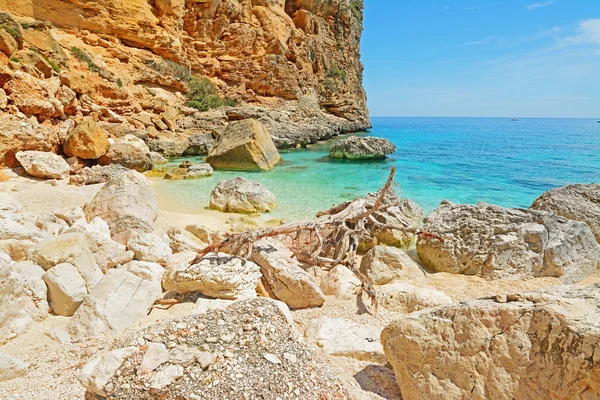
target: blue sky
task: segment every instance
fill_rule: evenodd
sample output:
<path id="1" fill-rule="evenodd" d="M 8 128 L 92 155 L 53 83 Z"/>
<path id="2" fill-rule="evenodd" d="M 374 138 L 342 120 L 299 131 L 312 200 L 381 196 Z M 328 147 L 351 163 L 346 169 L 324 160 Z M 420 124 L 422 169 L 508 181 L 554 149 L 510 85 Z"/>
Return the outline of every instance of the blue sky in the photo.
<path id="1" fill-rule="evenodd" d="M 369 108 L 372 116 L 470 116 L 600 118 L 600 0 L 505 0 L 497 1 L 475 0 L 471 1 L 399 0 L 365 0 L 365 22 L 362 45 L 362 58 L 365 65 L 364 84 L 367 91 Z"/>

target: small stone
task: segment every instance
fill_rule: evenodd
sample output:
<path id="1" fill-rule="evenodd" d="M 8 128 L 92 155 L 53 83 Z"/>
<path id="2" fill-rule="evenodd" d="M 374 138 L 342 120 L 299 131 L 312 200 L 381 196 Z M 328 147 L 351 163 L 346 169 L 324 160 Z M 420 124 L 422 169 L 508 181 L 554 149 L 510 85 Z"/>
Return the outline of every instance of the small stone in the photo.
<path id="1" fill-rule="evenodd" d="M 180 366 L 170 365 L 165 368 L 157 372 L 151 382 L 150 387 L 158 390 L 162 389 L 168 386 L 184 375 L 184 369 Z"/>
<path id="2" fill-rule="evenodd" d="M 297 358 L 295 354 L 289 353 L 287 353 L 287 352 L 283 354 L 284 359 L 285 359 L 291 363 L 293 364 L 297 362 Z"/>
<path id="3" fill-rule="evenodd" d="M 280 364 L 282 363 L 281 361 L 276 355 L 268 353 L 265 353 L 264 356 L 265 359 L 272 363 L 276 364 Z"/>
<path id="4" fill-rule="evenodd" d="M 212 354 L 208 352 L 201 352 L 196 355 L 196 359 L 197 361 L 200 365 L 202 369 L 206 369 L 213 363 L 214 359 Z"/>
<path id="5" fill-rule="evenodd" d="M 138 374 L 146 374 L 153 371 L 165 362 L 169 361 L 170 357 L 169 352 L 164 344 L 156 343 L 149 343 L 148 348 L 145 353 L 141 363 L 138 369 Z"/>

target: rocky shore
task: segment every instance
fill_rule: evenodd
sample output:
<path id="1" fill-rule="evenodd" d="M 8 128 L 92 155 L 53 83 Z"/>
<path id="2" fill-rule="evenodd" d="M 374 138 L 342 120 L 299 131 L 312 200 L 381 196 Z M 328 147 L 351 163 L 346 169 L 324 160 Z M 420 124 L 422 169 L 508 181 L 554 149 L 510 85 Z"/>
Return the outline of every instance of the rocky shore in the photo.
<path id="1" fill-rule="evenodd" d="M 363 2 L 350 0 L 336 2 L 293 0 L 194 2 L 155 0 L 89 2 L 5 0 L 0 11 L 0 287 L 0 398 L 5 399 L 406 399 L 600 399 L 600 371 L 596 349 L 600 344 L 600 256 L 597 185 L 573 185 L 546 192 L 527 209 L 509 209 L 489 204 L 456 204 L 446 201 L 426 217 L 417 203 L 393 192 L 394 167 L 386 184 L 378 191 L 329 208 L 308 221 L 266 221 L 259 216 L 277 206 L 277 198 L 262 184 L 238 176 L 216 184 L 205 209 L 195 216 L 165 212 L 147 175 L 176 179 L 202 179 L 220 169 L 269 172 L 280 162 L 279 148 L 297 147 L 369 127 L 359 54 Z M 396 150 L 391 142 L 371 137 L 352 137 L 331 147 L 330 158 L 382 159 Z M 160 169 L 172 156 L 208 155 L 202 165 L 186 160 L 173 170 Z"/>
<path id="2" fill-rule="evenodd" d="M 239 217 L 234 225 L 224 213 L 208 210 L 198 216 L 175 216 L 160 211 L 152 187 L 143 175 L 131 169 L 102 184 L 72 186 L 67 179 L 33 179 L 18 169 L 7 172 L 8 180 L 0 184 L 2 211 L 0 239 L 1 272 L 0 389 L 11 398 L 85 398 L 302 398 L 363 399 L 460 398 L 475 393 L 476 398 L 533 398 L 540 393 L 564 400 L 581 390 L 593 399 L 596 375 L 593 349 L 598 339 L 597 307 L 599 247 L 589 226 L 548 212 L 509 209 L 483 204 L 472 206 L 444 203 L 421 224 L 419 207 L 393 194 L 386 195 L 380 218 L 388 218 L 389 231 L 366 227 L 373 237 L 362 244 L 358 257 L 360 276 L 341 264 L 331 269 L 298 260 L 285 238 L 260 240 L 246 259 L 220 253 L 198 258 L 198 253 L 225 239 L 228 232 L 271 228 L 247 225 L 254 217 Z M 379 309 L 371 309 L 361 287 L 361 275 L 373 283 Z M 570 371 L 552 386 L 546 383 L 566 365 Z M 407 220 L 418 234 L 407 235 L 396 227 Z M 380 195 L 373 194 L 349 205 L 373 204 Z M 229 197 L 245 191 L 235 187 Z M 471 375 L 472 385 L 462 378 Z M 489 376 L 504 377 L 490 382 Z"/>

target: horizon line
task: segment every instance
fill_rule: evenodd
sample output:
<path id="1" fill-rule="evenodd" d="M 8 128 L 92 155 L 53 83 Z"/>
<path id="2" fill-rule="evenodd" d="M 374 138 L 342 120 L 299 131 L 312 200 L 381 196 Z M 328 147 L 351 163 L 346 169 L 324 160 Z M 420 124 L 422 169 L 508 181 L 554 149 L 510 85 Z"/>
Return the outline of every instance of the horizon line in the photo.
<path id="1" fill-rule="evenodd" d="M 491 116 L 371 116 L 368 118 L 477 118 L 500 119 L 583 119 L 600 120 L 600 117 L 521 117 Z"/>

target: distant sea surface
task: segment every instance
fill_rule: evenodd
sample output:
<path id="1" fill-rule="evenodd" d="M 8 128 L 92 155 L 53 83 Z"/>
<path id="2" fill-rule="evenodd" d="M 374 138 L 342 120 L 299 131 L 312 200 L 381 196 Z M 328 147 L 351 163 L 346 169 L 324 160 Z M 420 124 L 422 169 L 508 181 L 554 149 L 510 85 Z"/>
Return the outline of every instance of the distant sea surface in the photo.
<path id="1" fill-rule="evenodd" d="M 270 216 L 293 220 L 313 217 L 318 211 L 376 190 L 384 184 L 392 165 L 396 165 L 396 189 L 401 196 L 413 199 L 428 213 L 435 209 L 444 198 L 459 203 L 487 202 L 506 207 L 529 207 L 535 198 L 547 190 L 573 183 L 594 183 L 600 181 L 600 123 L 592 119 L 522 119 L 512 122 L 510 118 L 372 118 L 373 128 L 365 134 L 390 139 L 398 150 L 384 162 L 362 162 L 328 159 L 328 149 L 332 141 L 319 143 L 307 149 L 282 151 L 283 162 L 272 171 L 259 173 L 216 171 L 213 177 L 195 180 L 177 181 L 154 179 L 154 187 L 162 197 L 168 196 L 171 212 L 196 213 L 208 205 L 211 191 L 219 181 L 236 176 L 242 176 L 261 182 L 276 195 L 279 206 Z M 202 158 L 192 158 L 198 163 Z"/>

